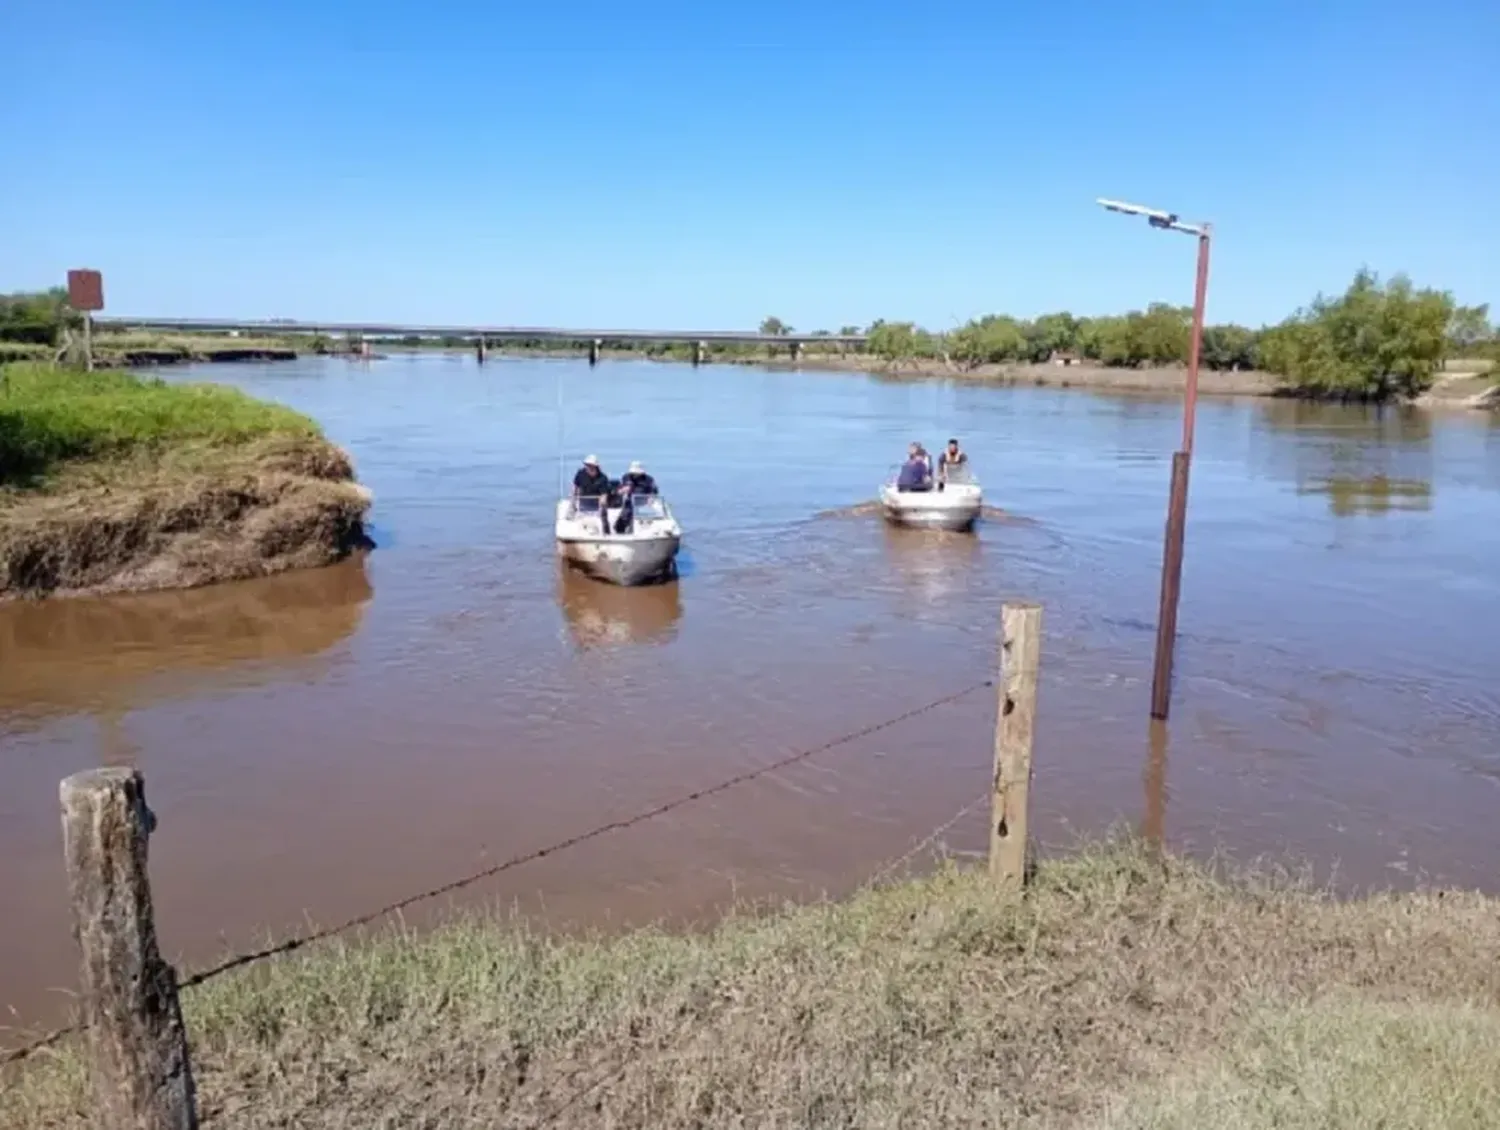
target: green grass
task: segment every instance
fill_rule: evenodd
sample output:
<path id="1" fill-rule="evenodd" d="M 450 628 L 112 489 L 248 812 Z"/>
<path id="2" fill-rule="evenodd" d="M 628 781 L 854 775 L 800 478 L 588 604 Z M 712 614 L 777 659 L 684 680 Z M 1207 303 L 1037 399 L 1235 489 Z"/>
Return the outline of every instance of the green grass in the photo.
<path id="1" fill-rule="evenodd" d="M 318 428 L 310 419 L 284 406 L 259 401 L 229 387 L 206 385 L 170 385 L 159 380 L 110 371 L 87 373 L 23 362 L 0 366 L 0 485 L 33 486 L 70 463 L 160 454 L 185 446 L 230 447 L 273 436 L 317 436 Z"/>
<path id="2" fill-rule="evenodd" d="M 1290 881 L 1221 878 L 1203 868 L 1119 844 L 1042 865 L 1024 900 L 999 892 L 983 873 L 946 868 L 934 877 L 863 891 L 846 901 L 762 915 L 737 914 L 709 933 L 633 932 L 617 938 L 553 940 L 504 917 L 470 917 L 425 936 L 392 930 L 228 975 L 184 996 L 204 1125 L 211 1128 L 536 1127 L 1087 1127 L 1100 1130 L 1453 1128 L 1493 1127 L 1500 1104 L 1500 903 L 1477 893 L 1385 895 L 1344 903 Z M 72 1045 L 35 1061 L 0 1093 L 0 1126 L 83 1130 L 91 1111 L 82 1052 Z"/>

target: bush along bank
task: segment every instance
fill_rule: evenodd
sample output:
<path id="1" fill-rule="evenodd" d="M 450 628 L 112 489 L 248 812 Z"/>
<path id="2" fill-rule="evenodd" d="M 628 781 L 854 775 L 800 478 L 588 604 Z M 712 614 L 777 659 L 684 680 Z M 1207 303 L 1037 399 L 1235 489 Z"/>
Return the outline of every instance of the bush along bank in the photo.
<path id="1" fill-rule="evenodd" d="M 0 367 L 0 600 L 22 597 L 182 588 L 331 563 L 369 544 L 363 527 L 371 496 L 357 481 L 348 455 L 325 439 L 313 421 L 283 406 L 264 403 L 228 387 L 169 384 L 120 372 L 82 373 L 29 362 Z"/>

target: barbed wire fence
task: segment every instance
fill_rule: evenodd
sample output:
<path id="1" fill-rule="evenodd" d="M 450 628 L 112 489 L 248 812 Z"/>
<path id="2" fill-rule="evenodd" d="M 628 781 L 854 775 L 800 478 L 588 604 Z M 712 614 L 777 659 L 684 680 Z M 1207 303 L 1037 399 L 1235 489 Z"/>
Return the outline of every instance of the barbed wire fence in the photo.
<path id="1" fill-rule="evenodd" d="M 870 736 L 959 701 L 996 684 L 995 678 L 986 678 L 892 716 L 790 754 L 628 816 L 597 825 L 588 830 L 508 858 L 493 865 L 389 903 L 334 925 L 295 934 L 265 947 L 239 953 L 184 978 L 177 987 L 182 990 L 195 987 L 230 972 L 291 953 L 375 923 L 419 903 L 450 894 L 503 873 L 598 838 L 639 825 L 684 806 L 791 767 L 826 752 Z M 923 851 L 936 845 L 942 836 L 993 797 L 988 790 L 955 812 L 897 857 L 880 866 L 866 882 L 870 885 L 881 884 Z M 85 1030 L 86 1024 L 74 1023 L 54 1029 L 17 1048 L 0 1053 L 0 1068 L 21 1062 Z M 134 774 L 134 770 L 114 771 Z"/>

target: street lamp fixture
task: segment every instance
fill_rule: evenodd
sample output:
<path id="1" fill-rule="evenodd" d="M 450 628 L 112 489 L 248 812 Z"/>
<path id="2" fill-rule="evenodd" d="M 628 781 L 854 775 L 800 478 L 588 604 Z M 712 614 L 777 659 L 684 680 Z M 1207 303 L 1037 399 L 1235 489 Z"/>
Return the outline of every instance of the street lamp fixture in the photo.
<path id="1" fill-rule="evenodd" d="M 1165 539 L 1151 706 L 1151 717 L 1164 720 L 1169 712 L 1171 674 L 1182 568 L 1189 472 L 1193 445 L 1212 227 L 1209 223 L 1190 224 L 1181 222 L 1177 213 L 1099 197 L 1098 204 L 1113 212 L 1144 217 L 1153 228 L 1189 233 L 1198 240 L 1197 272 L 1185 391 L 1181 449 L 1174 453 Z"/>
<path id="2" fill-rule="evenodd" d="M 1100 198 L 1096 202 L 1108 210 L 1124 214 L 1144 216 L 1152 227 L 1183 232 L 1200 237 L 1207 237 L 1211 230 L 1209 224 L 1189 224 L 1181 222 L 1177 214 L 1120 201 Z"/>

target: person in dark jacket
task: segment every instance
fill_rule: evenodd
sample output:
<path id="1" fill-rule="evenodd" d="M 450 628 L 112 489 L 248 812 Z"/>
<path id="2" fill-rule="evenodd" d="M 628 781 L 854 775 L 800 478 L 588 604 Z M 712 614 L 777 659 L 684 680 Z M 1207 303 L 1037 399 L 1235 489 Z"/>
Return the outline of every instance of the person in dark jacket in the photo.
<path id="1" fill-rule="evenodd" d="M 636 495 L 654 495 L 658 493 L 657 485 L 653 477 L 646 472 L 641 462 L 633 460 L 620 484 L 622 489 Z"/>
<path id="2" fill-rule="evenodd" d="M 615 532 L 622 534 L 633 530 L 634 516 L 633 498 L 651 496 L 658 494 L 656 482 L 639 461 L 633 461 L 620 482 L 619 487 L 622 496 L 621 511 L 615 523 Z"/>
<path id="3" fill-rule="evenodd" d="M 931 489 L 931 461 L 919 443 L 911 443 L 908 450 L 908 458 L 899 471 L 896 485 L 898 491 L 923 491 Z"/>
<path id="4" fill-rule="evenodd" d="M 608 533 L 608 522 L 605 513 L 614 485 L 600 467 L 597 456 L 591 454 L 584 459 L 583 464 L 575 474 L 573 482 L 573 496 L 577 511 L 581 513 L 599 513 L 603 519 L 604 532 Z"/>

